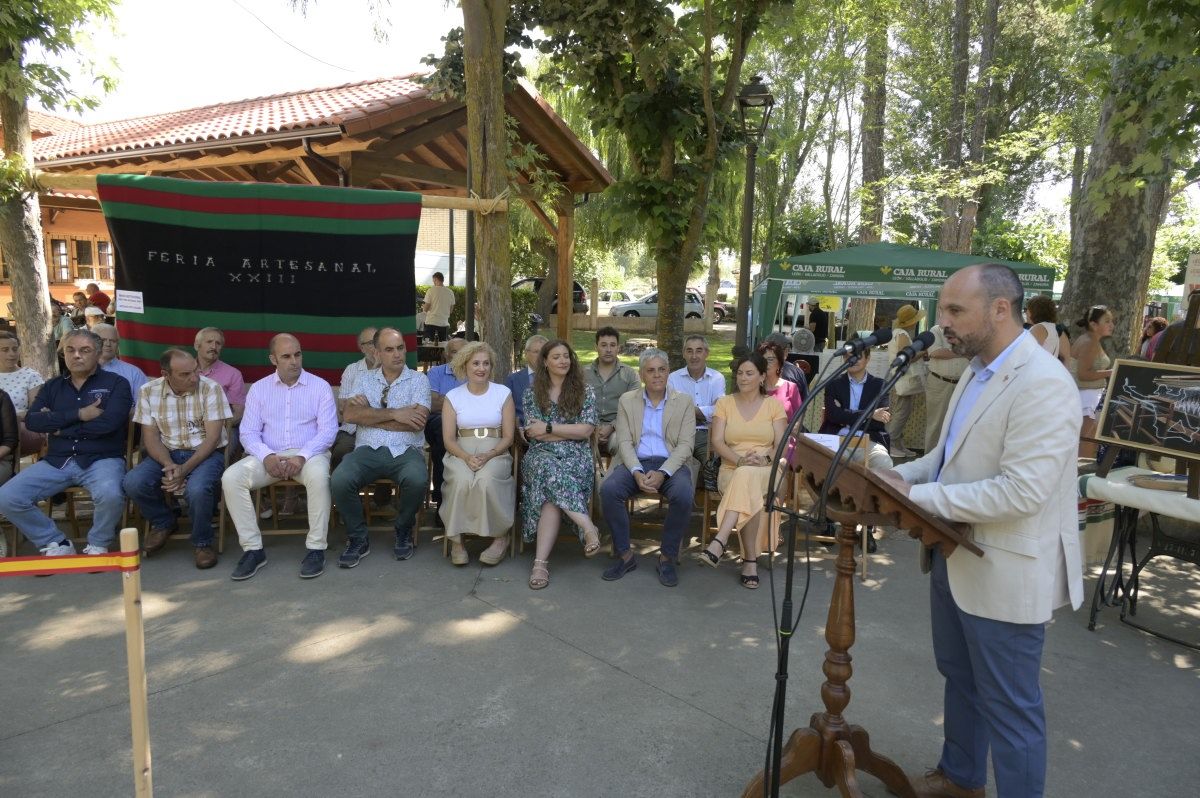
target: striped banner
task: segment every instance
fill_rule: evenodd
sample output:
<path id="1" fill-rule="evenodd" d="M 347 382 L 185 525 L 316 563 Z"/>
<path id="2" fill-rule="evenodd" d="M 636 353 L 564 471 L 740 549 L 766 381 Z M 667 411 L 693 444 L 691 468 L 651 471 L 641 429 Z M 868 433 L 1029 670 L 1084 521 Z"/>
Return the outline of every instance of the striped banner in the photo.
<path id="1" fill-rule="evenodd" d="M 97 180 L 98 194 L 116 249 L 116 302 L 122 357 L 153 377 L 159 374 L 158 358 L 167 346 L 191 349 L 197 329 L 211 325 L 222 329 L 227 343 L 220 359 L 240 369 L 248 383 L 272 373 L 266 346 L 273 335 L 287 331 L 300 339 L 305 369 L 336 385 L 345 366 L 361 357 L 354 339 L 364 326 L 393 326 L 405 333 L 410 365 L 416 366 L 416 306 L 413 264 L 421 207 L 419 193 L 273 184 L 192 181 L 136 175 L 100 175 Z"/>
<path id="2" fill-rule="evenodd" d="M 0 558 L 0 577 L 17 576 L 41 576 L 59 574 L 84 573 L 94 573 L 114 571 L 130 572 L 138 570 L 140 566 L 140 551 L 123 551 L 100 555 L 71 555 L 50 557 L 39 556 Z"/>

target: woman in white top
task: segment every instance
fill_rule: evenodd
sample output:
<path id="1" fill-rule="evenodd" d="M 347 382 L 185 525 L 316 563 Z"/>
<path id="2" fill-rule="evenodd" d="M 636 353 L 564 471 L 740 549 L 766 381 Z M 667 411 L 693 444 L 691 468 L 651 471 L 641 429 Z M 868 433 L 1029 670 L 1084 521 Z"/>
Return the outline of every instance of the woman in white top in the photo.
<path id="1" fill-rule="evenodd" d="M 44 435 L 27 430 L 24 421 L 28 409 L 45 381 L 39 373 L 30 368 L 20 366 L 20 343 L 16 335 L 9 331 L 0 331 L 0 388 L 6 392 L 12 400 L 19 424 L 21 455 L 39 453 L 43 447 L 45 439 Z"/>
<path id="2" fill-rule="evenodd" d="M 1065 333 L 1059 333 L 1057 326 L 1057 309 L 1052 299 L 1048 296 L 1040 295 L 1031 298 L 1026 304 L 1026 318 L 1031 323 L 1030 333 L 1042 348 L 1054 356 L 1070 371 L 1071 365 L 1071 344 Z"/>
<path id="3" fill-rule="evenodd" d="M 470 561 L 461 537 L 466 533 L 494 539 L 480 557 L 482 563 L 495 566 L 503 559 L 515 513 L 515 486 L 510 448 L 514 440 L 516 421 L 514 402 L 508 387 L 490 382 L 495 358 L 494 350 L 485 342 L 472 342 L 458 352 L 451 365 L 454 374 L 467 382 L 447 393 L 442 412 L 443 436 L 445 442 L 443 499 L 439 513 L 451 544 L 451 560 L 458 567 Z"/>

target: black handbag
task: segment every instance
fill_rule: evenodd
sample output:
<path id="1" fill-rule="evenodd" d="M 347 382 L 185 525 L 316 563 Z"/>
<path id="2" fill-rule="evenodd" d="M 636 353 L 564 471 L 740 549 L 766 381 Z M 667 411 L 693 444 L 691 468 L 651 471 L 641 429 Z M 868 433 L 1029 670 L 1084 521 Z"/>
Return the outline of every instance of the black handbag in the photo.
<path id="1" fill-rule="evenodd" d="M 714 455 L 702 466 L 702 473 L 703 485 L 706 490 L 713 492 L 718 492 L 718 479 L 721 463 L 721 459 L 719 455 Z"/>

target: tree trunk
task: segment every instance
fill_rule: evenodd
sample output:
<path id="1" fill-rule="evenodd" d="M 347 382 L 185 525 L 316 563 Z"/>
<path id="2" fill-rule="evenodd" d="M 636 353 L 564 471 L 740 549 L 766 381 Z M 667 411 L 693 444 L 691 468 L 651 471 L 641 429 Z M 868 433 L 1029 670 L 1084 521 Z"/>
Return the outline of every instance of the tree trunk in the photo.
<path id="1" fill-rule="evenodd" d="M 471 163 L 471 188 L 478 196 L 488 199 L 500 196 L 507 186 L 507 160 L 509 149 L 505 124 L 503 48 L 509 3 L 499 0 L 462 0 L 464 23 L 463 53 L 468 115 L 468 152 Z M 476 276 L 480 314 L 480 337 L 495 349 L 498 361 L 493 367 L 497 373 L 507 370 L 513 363 L 511 276 L 508 214 L 502 211 L 477 215 L 475 226 L 475 246 L 478 266 Z"/>
<path id="2" fill-rule="evenodd" d="M 0 204 L 0 250 L 10 273 L 15 317 L 19 325 L 22 363 L 48 378 L 56 373 L 56 359 L 53 352 L 49 297 L 49 283 L 44 251 L 39 202 L 36 192 L 31 192 L 26 196 Z M 19 155 L 28 169 L 33 165 L 31 132 L 25 96 L 0 91 L 0 125 L 3 129 L 2 151 L 10 157 Z M 6 46 L 0 48 L 0 67 L 20 71 L 24 54 Z"/>
<path id="3" fill-rule="evenodd" d="M 970 0 L 955 0 L 952 25 L 951 90 L 947 120 L 947 136 L 943 157 L 943 165 L 952 174 L 957 174 L 963 165 L 963 148 L 965 124 L 965 108 L 969 69 L 970 19 Z M 945 194 L 941 199 L 942 222 L 939 235 L 939 248 L 946 251 L 958 251 L 958 195 L 952 191 Z"/>
<path id="4" fill-rule="evenodd" d="M 714 305 L 719 289 L 720 278 L 719 263 L 719 252 L 717 246 L 711 246 L 709 252 L 709 264 L 708 277 L 705 290 L 706 328 L 708 332 L 712 332 L 715 318 Z"/>
<path id="5" fill-rule="evenodd" d="M 1082 204 L 1082 187 L 1087 159 L 1087 148 L 1081 144 L 1077 144 L 1074 149 L 1072 164 L 1070 201 L 1069 208 L 1069 235 L 1072 243 L 1075 239 L 1077 220 Z"/>
<path id="6" fill-rule="evenodd" d="M 873 5 L 864 64 L 862 106 L 862 119 L 860 139 L 862 150 L 862 179 L 859 244 L 875 243 L 882 240 L 886 196 L 884 182 L 886 178 L 885 158 L 886 84 L 888 57 L 888 27 L 886 18 L 877 5 Z M 855 298 L 851 304 L 847 325 L 848 337 L 858 330 L 872 330 L 876 308 L 875 299 Z"/>
<path id="7" fill-rule="evenodd" d="M 1080 188 L 1081 201 L 1075 217 L 1068 273 L 1065 281 L 1060 317 L 1068 325 L 1080 319 L 1092 305 L 1108 305 L 1114 316 L 1113 352 L 1129 352 L 1135 329 L 1139 329 L 1148 285 L 1156 235 L 1167 198 L 1167 180 L 1162 177 L 1143 180 L 1120 191 L 1099 185 L 1107 174 L 1131 175 L 1134 159 L 1146 149 L 1145 117 L 1156 109 L 1143 107 L 1120 127 L 1114 120 L 1115 109 L 1124 108 L 1132 95 L 1126 91 L 1105 97 L 1089 163 Z M 1121 139 L 1131 126 L 1143 131 L 1140 135 Z M 1136 69 L 1136 64 L 1122 63 L 1113 68 L 1118 71 Z M 1118 87 L 1124 83 L 1119 72 L 1113 78 Z M 1072 333 L 1077 334 L 1081 331 L 1073 326 Z"/>

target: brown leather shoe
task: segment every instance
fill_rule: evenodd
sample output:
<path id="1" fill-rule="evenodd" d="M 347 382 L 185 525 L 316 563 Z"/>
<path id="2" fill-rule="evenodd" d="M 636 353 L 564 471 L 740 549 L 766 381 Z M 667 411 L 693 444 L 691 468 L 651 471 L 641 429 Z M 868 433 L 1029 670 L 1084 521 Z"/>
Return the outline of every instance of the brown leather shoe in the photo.
<path id="1" fill-rule="evenodd" d="M 194 549 L 194 560 L 196 568 L 201 569 L 206 569 L 214 567 L 217 563 L 218 559 L 217 554 L 211 546 L 203 546 Z"/>
<path id="2" fill-rule="evenodd" d="M 148 556 L 160 550 L 166 545 L 168 538 L 174 530 L 172 529 L 161 529 L 151 528 L 145 538 L 142 547 L 144 554 Z"/>
<path id="3" fill-rule="evenodd" d="M 976 788 L 968 788 L 962 787 L 950 780 L 939 767 L 925 772 L 923 776 L 914 776 L 910 780 L 919 798 L 985 798 L 985 791 L 984 787 Z"/>

